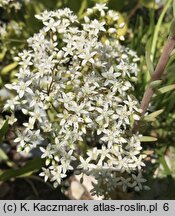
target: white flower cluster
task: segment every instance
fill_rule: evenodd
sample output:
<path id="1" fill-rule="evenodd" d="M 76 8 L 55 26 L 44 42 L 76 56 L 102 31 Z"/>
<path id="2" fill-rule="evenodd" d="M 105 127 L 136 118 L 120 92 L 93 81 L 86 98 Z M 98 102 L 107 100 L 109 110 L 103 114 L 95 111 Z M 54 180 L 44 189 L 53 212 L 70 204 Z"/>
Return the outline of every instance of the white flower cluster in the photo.
<path id="1" fill-rule="evenodd" d="M 0 7 L 10 11 L 11 9 L 15 9 L 15 11 L 17 11 L 21 9 L 23 3 L 28 3 L 32 0 L 0 0 Z"/>
<path id="2" fill-rule="evenodd" d="M 21 3 L 19 1 L 15 0 L 0 0 L 0 7 L 1 7 L 5 9 L 10 9 L 14 8 L 16 10 L 20 10 L 21 8 Z"/>
<path id="3" fill-rule="evenodd" d="M 94 184 L 93 194 L 103 195 L 117 187 L 122 187 L 124 191 L 128 188 L 133 188 L 137 191 L 143 189 L 142 183 L 146 181 L 142 176 L 143 156 L 141 152 L 141 146 L 138 135 L 133 135 L 131 131 L 134 120 L 138 120 L 140 112 L 138 102 L 133 95 L 134 87 L 134 82 L 137 78 L 137 64 L 138 58 L 135 52 L 121 45 L 116 38 L 117 30 L 123 27 L 123 24 L 117 25 L 118 15 L 117 13 L 108 9 L 105 4 L 97 4 L 92 8 L 87 10 L 87 16 L 84 17 L 84 22 L 79 22 L 76 16 L 67 8 L 49 12 L 45 11 L 41 14 L 35 17 L 42 21 L 44 26 L 39 33 L 28 39 L 29 49 L 19 54 L 20 61 L 19 62 L 20 68 L 17 74 L 17 83 L 7 84 L 6 87 L 17 92 L 17 96 L 9 100 L 3 109 L 10 109 L 12 113 L 16 110 L 22 110 L 23 113 L 28 116 L 28 121 L 23 124 L 26 129 L 22 132 L 18 131 L 18 136 L 14 142 L 19 142 L 19 150 L 23 150 L 27 151 L 38 146 L 42 153 L 42 158 L 46 158 L 46 165 L 41 174 L 47 180 L 53 181 L 55 187 L 59 185 L 62 179 L 67 176 L 69 170 L 77 170 L 88 175 L 94 175 L 97 180 L 98 184 Z"/>
<path id="4" fill-rule="evenodd" d="M 0 42 L 4 43 L 1 40 L 5 39 L 9 34 L 13 33 L 18 36 L 21 34 L 22 30 L 22 28 L 21 23 L 19 23 L 13 20 L 11 20 L 8 22 L 0 21 Z M 15 0 L 0 0 L 0 8 L 3 8 L 7 13 L 11 11 L 13 9 L 15 9 L 15 12 L 19 11 L 21 9 L 22 5 L 22 3 L 28 3 L 31 1 L 29 0 L 21 0 L 23 1 Z M 3 47 L 3 44 L 2 45 Z"/>
<path id="5" fill-rule="evenodd" d="M 22 26 L 18 23 L 14 21 L 9 21 L 11 22 L 7 23 L 0 21 L 0 41 L 4 40 L 7 36 L 13 32 L 15 35 L 19 36 L 22 32 Z"/>
<path id="6" fill-rule="evenodd" d="M 0 35 L 1 39 L 5 38 L 5 37 L 7 34 L 7 24 L 3 23 L 5 22 L 0 21 Z"/>

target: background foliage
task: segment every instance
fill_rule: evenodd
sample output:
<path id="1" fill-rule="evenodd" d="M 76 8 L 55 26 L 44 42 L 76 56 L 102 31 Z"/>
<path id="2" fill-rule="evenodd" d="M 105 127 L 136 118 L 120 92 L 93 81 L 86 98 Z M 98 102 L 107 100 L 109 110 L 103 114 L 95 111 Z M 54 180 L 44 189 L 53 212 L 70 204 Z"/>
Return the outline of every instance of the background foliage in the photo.
<path id="1" fill-rule="evenodd" d="M 16 152 L 16 145 L 13 141 L 15 136 L 14 131 L 14 127 L 8 127 L 8 121 L 3 120 L 8 113 L 4 113 L 2 108 L 9 93 L 4 89 L 4 85 L 15 80 L 15 72 L 19 69 L 15 61 L 15 57 L 26 45 L 26 39 L 31 36 L 40 29 L 40 23 L 35 19 L 34 15 L 39 13 L 44 10 L 53 10 L 57 8 L 70 7 L 82 20 L 85 8 L 93 6 L 97 2 L 108 3 L 109 8 L 120 12 L 120 18 L 121 22 L 125 21 L 127 24 L 125 28 L 121 30 L 120 34 L 125 36 L 124 44 L 136 51 L 140 58 L 139 69 L 140 67 L 139 79 L 136 85 L 136 96 L 141 100 L 145 89 L 150 79 L 150 73 L 156 65 L 161 53 L 163 45 L 167 38 L 171 21 L 173 17 L 173 0 L 162 0 L 158 1 L 150 0 L 78 0 L 53 0 L 51 1 L 43 0 L 20 1 L 23 7 L 20 10 L 0 8 L 0 100 L 0 191 L 2 191 L 0 198 L 5 199 L 14 199 L 18 198 L 25 199 L 44 198 L 44 193 L 53 194 L 47 198 L 56 199 L 61 199 L 66 198 L 61 194 L 60 189 L 54 190 L 51 186 L 35 175 L 42 165 L 43 161 L 37 158 L 35 153 L 28 156 L 20 154 Z M 157 138 L 157 142 L 149 142 L 143 143 L 145 153 L 147 154 L 147 165 L 145 171 L 151 190 L 145 193 L 132 194 L 132 198 L 143 199 L 175 199 L 175 149 L 174 145 L 175 141 L 175 133 L 174 126 L 175 114 L 174 110 L 175 106 L 175 78 L 174 74 L 175 62 L 175 55 L 173 53 L 162 78 L 162 82 L 156 88 L 156 92 L 153 98 L 148 113 L 160 110 L 147 118 L 147 123 L 142 125 L 140 129 L 144 135 L 150 135 Z M 23 195 L 16 196 L 16 192 L 19 188 L 19 184 L 24 188 L 31 188 L 32 190 L 25 189 Z M 23 116 L 19 112 L 19 121 L 16 126 L 20 127 L 23 121 Z M 6 25 L 6 32 L 4 35 L 2 27 L 3 23 Z M 128 198 L 128 194 L 122 194 L 122 199 Z M 9 188 L 13 189 L 13 193 L 9 193 Z M 115 195 L 111 195 L 112 198 L 116 198 L 116 191 Z M 63 189 L 67 186 L 64 185 Z"/>

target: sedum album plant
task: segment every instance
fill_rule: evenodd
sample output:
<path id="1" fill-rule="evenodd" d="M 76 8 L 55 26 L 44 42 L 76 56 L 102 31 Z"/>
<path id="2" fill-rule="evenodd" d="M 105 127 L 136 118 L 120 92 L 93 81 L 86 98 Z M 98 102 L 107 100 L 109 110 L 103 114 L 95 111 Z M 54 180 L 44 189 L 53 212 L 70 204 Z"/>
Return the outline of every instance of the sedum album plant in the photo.
<path id="1" fill-rule="evenodd" d="M 138 58 L 135 52 L 120 44 L 120 40 L 125 39 L 117 34 L 118 30 L 125 25 L 117 22 L 119 17 L 116 12 L 109 10 L 105 4 L 97 4 L 92 8 L 88 9 L 84 17 L 84 21 L 78 21 L 77 17 L 67 8 L 54 11 L 45 11 L 35 17 L 43 23 L 43 28 L 36 34 L 32 37 L 28 39 L 28 48 L 19 54 L 19 71 L 16 75 L 17 81 L 11 84 L 6 85 L 7 89 L 14 90 L 17 94 L 15 97 L 8 100 L 4 108 L 11 111 L 10 123 L 12 124 L 17 120 L 14 114 L 16 110 L 22 110 L 23 114 L 28 117 L 28 121 L 23 124 L 24 130 L 17 131 L 17 137 L 14 142 L 19 143 L 18 150 L 28 152 L 34 148 L 40 148 L 42 155 L 41 157 L 46 159 L 45 165 L 40 175 L 45 177 L 45 181 L 51 180 L 56 188 L 67 175 L 68 171 L 76 170 L 80 173 L 94 176 L 97 181 L 93 183 L 94 188 L 91 194 L 104 195 L 118 187 L 122 187 L 124 191 L 128 188 L 133 188 L 137 191 L 147 188 L 141 184 L 146 181 L 142 176 L 142 168 L 144 164 L 141 144 L 139 139 L 140 135 L 132 133 L 132 128 L 135 120 L 139 120 L 139 116 L 141 112 L 137 99 L 134 96 L 134 83 L 137 79 L 137 74 L 138 70 L 137 65 Z"/>

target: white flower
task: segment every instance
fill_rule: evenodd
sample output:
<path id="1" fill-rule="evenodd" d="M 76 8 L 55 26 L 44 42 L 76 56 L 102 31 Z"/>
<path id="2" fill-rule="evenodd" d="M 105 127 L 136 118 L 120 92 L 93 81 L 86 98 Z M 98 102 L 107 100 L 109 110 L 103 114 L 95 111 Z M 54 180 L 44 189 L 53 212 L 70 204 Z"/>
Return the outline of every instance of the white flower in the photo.
<path id="1" fill-rule="evenodd" d="M 61 21 L 54 22 L 56 21 L 52 18 L 51 18 L 47 21 L 46 21 L 42 23 L 46 26 L 45 30 L 47 33 L 50 29 L 51 30 L 54 32 L 56 32 L 56 27 L 59 26 L 60 22 Z"/>
<path id="2" fill-rule="evenodd" d="M 116 129 L 116 131 L 106 130 L 107 129 L 103 130 L 104 135 L 100 140 L 104 141 L 104 142 L 108 143 L 108 148 L 111 148 L 112 145 L 118 143 L 116 144 L 127 143 L 127 140 L 122 137 L 121 136 L 121 131 Z"/>
<path id="3" fill-rule="evenodd" d="M 129 117 L 131 113 L 132 112 L 128 111 L 126 106 L 125 104 L 122 108 L 120 105 L 120 108 L 119 106 L 117 110 L 116 108 L 116 112 L 118 116 L 118 121 L 119 125 L 123 124 L 124 126 L 125 124 L 129 125 L 130 123 Z"/>
<path id="4" fill-rule="evenodd" d="M 138 191 L 142 190 L 142 183 L 146 182 L 147 180 L 142 177 L 142 173 L 140 171 L 137 176 L 134 174 L 132 174 L 132 179 L 133 177 L 134 182 L 132 186 L 133 187 L 135 187 L 135 190 Z"/>
<path id="5" fill-rule="evenodd" d="M 65 53 L 64 56 L 65 57 L 69 55 L 73 55 L 72 56 L 74 55 L 73 52 L 75 48 L 76 47 L 73 47 L 71 43 L 67 43 L 69 44 L 67 46 L 62 48 Z"/>
<path id="6" fill-rule="evenodd" d="M 29 122 L 25 123 L 22 124 L 26 127 L 26 130 L 30 130 L 34 129 L 34 128 L 35 121 L 36 119 L 32 117 L 30 117 L 29 120 Z"/>
<path id="7" fill-rule="evenodd" d="M 91 64 L 95 63 L 95 61 L 93 57 L 94 57 L 94 55 L 98 52 L 94 51 L 91 53 L 87 50 L 85 52 L 79 55 L 79 58 L 83 59 L 82 63 L 83 67 L 87 62 L 93 63 Z"/>
<path id="8" fill-rule="evenodd" d="M 112 10 L 110 10 L 107 12 L 108 16 L 109 16 L 115 21 L 117 21 L 119 18 L 119 14 L 116 12 Z"/>
<path id="9" fill-rule="evenodd" d="M 66 160 L 62 158 L 61 161 L 61 165 L 63 172 L 64 175 L 68 170 L 73 170 L 73 168 L 70 164 L 70 161 L 68 160 Z"/>
<path id="10" fill-rule="evenodd" d="M 136 158 L 135 156 L 134 160 L 135 158 L 134 163 L 134 167 L 137 167 L 139 169 L 137 170 L 141 170 L 143 165 L 144 167 L 145 165 L 145 163 L 143 161 L 144 156 L 143 155 L 139 155 L 139 158 Z"/>
<path id="11" fill-rule="evenodd" d="M 41 157 L 42 158 L 48 158 L 52 159 L 53 157 L 53 155 L 52 155 L 54 151 L 53 152 L 52 146 L 53 145 L 49 144 L 48 145 L 46 148 L 46 149 L 42 147 L 40 147 L 40 149 L 43 153 Z"/>
<path id="12" fill-rule="evenodd" d="M 28 136 L 27 137 L 27 132 L 24 131 L 22 134 L 20 131 L 17 131 L 17 135 L 18 135 L 16 139 L 15 138 L 14 142 L 19 143 L 20 143 L 20 145 L 22 148 L 25 147 L 26 143 L 27 145 L 30 140 Z"/>
<path id="13" fill-rule="evenodd" d="M 32 94 L 33 94 L 33 92 L 31 88 L 28 87 L 31 85 L 31 81 L 30 80 L 26 81 L 28 82 L 20 81 L 18 85 L 16 85 L 13 87 L 17 92 L 20 98 L 22 98 L 24 96 L 25 92 Z"/>
<path id="14" fill-rule="evenodd" d="M 17 100 L 19 99 L 18 96 L 11 99 L 8 99 L 6 102 L 6 103 L 3 108 L 4 110 L 8 110 L 10 107 L 10 110 L 14 111 L 14 110 L 16 106 L 17 105 L 21 103 Z"/>
<path id="15" fill-rule="evenodd" d="M 106 22 L 99 22 L 99 21 L 95 19 L 96 20 L 93 20 L 89 26 L 90 29 L 91 27 L 94 31 L 92 32 L 95 34 L 97 34 L 101 31 L 106 31 L 104 27 L 105 23 Z"/>
<path id="16" fill-rule="evenodd" d="M 52 130 L 52 123 L 48 122 L 49 121 L 44 121 L 42 126 L 41 127 L 43 131 L 47 133 L 47 132 L 51 132 Z"/>
<path id="17" fill-rule="evenodd" d="M 118 161 L 116 161 L 116 167 L 119 171 L 123 173 L 123 172 L 127 171 L 125 172 L 130 172 L 129 164 L 131 160 L 127 157 L 127 156 L 122 158 L 122 156 L 118 156 Z"/>
<path id="18" fill-rule="evenodd" d="M 121 73 L 115 72 L 114 73 L 114 68 L 112 65 L 109 70 L 110 71 L 106 71 L 102 73 L 102 75 L 105 79 L 106 77 L 106 80 L 104 84 L 104 86 L 107 86 L 109 84 L 113 84 L 118 81 L 115 79 L 121 75 Z"/>
<path id="19" fill-rule="evenodd" d="M 53 177 L 52 176 L 51 181 L 54 181 L 54 187 L 56 188 L 61 182 L 62 178 L 66 177 L 66 174 L 62 173 L 62 169 L 60 166 L 58 167 L 53 170 L 51 170 L 51 173 Z"/>
<path id="20" fill-rule="evenodd" d="M 41 131 L 39 130 L 33 131 L 29 130 L 28 133 L 28 135 L 30 139 L 30 147 L 32 148 L 36 148 L 37 145 L 42 144 L 43 139 L 44 140 L 42 136 L 41 135 Z"/>
<path id="21" fill-rule="evenodd" d="M 80 161 L 81 163 L 78 167 L 78 168 L 82 168 L 84 170 L 88 170 L 89 168 L 89 163 L 91 159 L 89 158 L 88 157 L 85 161 L 81 155 L 80 157 Z"/>
<path id="22" fill-rule="evenodd" d="M 44 22 L 50 19 L 51 15 L 51 13 L 45 10 L 46 11 L 41 12 L 43 13 L 39 15 L 35 15 L 36 18 L 43 21 Z"/>
<path id="23" fill-rule="evenodd" d="M 99 4 L 97 3 L 94 7 L 94 9 L 98 10 L 98 12 L 99 10 L 102 17 L 105 16 L 105 10 L 106 10 L 109 8 L 105 5 L 107 4 Z"/>
<path id="24" fill-rule="evenodd" d="M 120 177 L 120 183 L 119 181 L 118 185 L 122 185 L 123 191 L 125 192 L 128 187 L 131 187 L 131 178 L 128 178 L 126 179 L 122 177 Z"/>
<path id="25" fill-rule="evenodd" d="M 34 110 L 34 112 L 29 112 L 29 114 L 31 115 L 32 119 L 35 119 L 32 121 L 36 120 L 34 121 L 39 120 L 37 121 L 42 122 L 45 116 L 46 116 L 45 112 L 38 107 L 37 106 Z"/>
<path id="26" fill-rule="evenodd" d="M 138 108 L 138 102 L 135 100 L 131 99 L 131 98 L 128 94 L 127 99 L 128 100 L 124 100 L 124 103 L 128 105 L 129 111 L 131 111 L 133 113 L 135 111 L 139 113 L 141 113 L 141 109 Z"/>
<path id="27" fill-rule="evenodd" d="M 90 162 L 92 160 L 97 160 L 97 158 L 100 152 L 98 151 L 96 147 L 94 148 L 93 149 L 88 151 L 87 154 L 89 158 Z"/>
<path id="28" fill-rule="evenodd" d="M 50 176 L 50 174 L 51 174 L 49 169 L 43 168 L 42 167 L 43 173 L 42 171 L 39 175 L 43 177 L 44 177 L 44 181 L 46 182 Z"/>
<path id="29" fill-rule="evenodd" d="M 107 123 L 109 121 L 109 117 L 114 113 L 114 110 L 112 110 L 108 109 L 108 104 L 105 104 L 103 109 L 98 107 L 96 109 L 100 114 L 96 119 L 97 122 L 99 122 L 104 119 Z"/>
<path id="30" fill-rule="evenodd" d="M 8 124 L 13 125 L 17 120 L 17 118 L 15 118 L 15 114 L 14 116 L 13 112 L 11 116 L 6 116 L 6 117 L 8 120 Z"/>

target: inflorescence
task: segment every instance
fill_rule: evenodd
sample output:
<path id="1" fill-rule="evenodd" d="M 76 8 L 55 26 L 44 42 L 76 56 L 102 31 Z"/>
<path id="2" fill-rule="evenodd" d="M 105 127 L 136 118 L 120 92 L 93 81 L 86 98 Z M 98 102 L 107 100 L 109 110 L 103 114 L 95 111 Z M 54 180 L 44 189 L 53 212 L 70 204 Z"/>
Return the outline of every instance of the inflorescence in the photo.
<path id="1" fill-rule="evenodd" d="M 23 124 L 25 130 L 21 131 L 17 131 L 17 137 L 14 141 L 19 143 L 18 150 L 28 152 L 32 149 L 38 147 L 42 153 L 41 157 L 46 159 L 45 165 L 40 175 L 45 177 L 45 181 L 49 180 L 53 182 L 56 188 L 67 175 L 68 171 L 76 170 L 82 173 L 94 176 L 97 182 L 93 184 L 94 188 L 91 194 L 103 195 L 113 190 L 118 187 L 122 187 L 125 192 L 127 188 L 133 188 L 137 191 L 147 187 L 141 185 L 146 181 L 142 176 L 142 167 L 145 166 L 143 159 L 142 149 L 138 134 L 132 134 L 132 127 L 135 120 L 139 120 L 139 116 L 141 112 L 137 99 L 134 96 L 134 83 L 137 79 L 138 66 L 137 68 L 138 57 L 135 52 L 120 44 L 120 40 L 124 40 L 123 36 L 118 36 L 118 30 L 124 27 L 124 23 L 118 23 L 119 15 L 118 13 L 108 9 L 105 4 L 97 4 L 92 8 L 88 9 L 84 17 L 84 21 L 80 20 L 67 8 L 54 11 L 45 11 L 35 17 L 43 23 L 43 28 L 32 37 L 28 39 L 28 48 L 18 55 L 20 69 L 16 75 L 17 81 L 11 84 L 7 84 L 6 88 L 16 91 L 17 95 L 7 101 L 4 109 L 12 112 L 10 119 L 13 124 L 16 120 L 14 113 L 15 110 L 20 110 L 28 117 L 28 121 Z"/>

